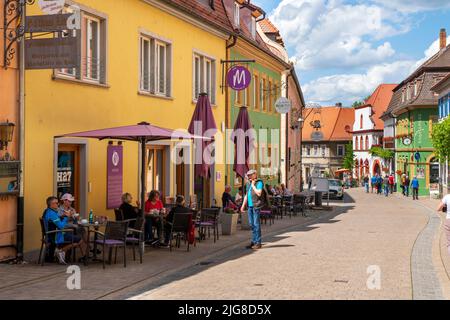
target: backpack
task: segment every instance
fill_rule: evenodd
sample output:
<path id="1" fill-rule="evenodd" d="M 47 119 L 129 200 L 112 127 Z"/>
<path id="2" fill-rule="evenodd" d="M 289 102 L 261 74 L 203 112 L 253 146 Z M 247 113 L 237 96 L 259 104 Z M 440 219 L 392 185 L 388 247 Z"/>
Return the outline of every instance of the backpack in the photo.
<path id="1" fill-rule="evenodd" d="M 271 205 L 270 198 L 269 200 L 268 192 L 263 182 L 263 180 L 257 178 L 256 183 L 261 182 L 263 186 L 261 195 L 259 198 L 259 199 L 261 202 L 261 208 L 266 207 L 270 207 Z M 248 183 L 245 189 L 247 195 L 248 192 L 248 188 L 252 185 Z"/>

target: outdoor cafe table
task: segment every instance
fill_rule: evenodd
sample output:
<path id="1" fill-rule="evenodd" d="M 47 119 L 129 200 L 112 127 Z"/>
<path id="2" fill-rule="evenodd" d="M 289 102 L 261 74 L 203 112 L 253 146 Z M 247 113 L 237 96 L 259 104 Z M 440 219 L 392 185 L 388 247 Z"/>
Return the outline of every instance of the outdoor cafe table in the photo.
<path id="1" fill-rule="evenodd" d="M 87 232 L 87 251 L 85 255 L 86 260 L 87 259 L 91 258 L 89 257 L 90 245 L 91 242 L 90 237 L 90 232 L 94 232 L 94 236 L 93 243 L 94 244 L 93 249 L 93 255 L 92 260 L 94 261 L 98 261 L 97 256 L 97 245 L 98 235 L 95 231 L 97 231 L 102 227 L 106 227 L 106 222 L 104 223 L 81 223 L 81 222 L 76 225 L 79 227 L 85 228 Z"/>

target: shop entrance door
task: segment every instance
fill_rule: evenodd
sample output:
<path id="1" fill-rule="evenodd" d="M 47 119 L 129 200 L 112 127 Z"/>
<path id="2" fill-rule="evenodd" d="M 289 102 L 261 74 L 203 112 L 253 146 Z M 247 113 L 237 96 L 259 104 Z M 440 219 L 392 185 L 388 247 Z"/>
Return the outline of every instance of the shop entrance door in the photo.
<path id="1" fill-rule="evenodd" d="M 79 213 L 80 209 L 80 145 L 60 144 L 58 147 L 57 172 L 56 174 L 57 196 L 59 199 L 66 193 L 72 194 L 75 198 L 73 206 Z"/>

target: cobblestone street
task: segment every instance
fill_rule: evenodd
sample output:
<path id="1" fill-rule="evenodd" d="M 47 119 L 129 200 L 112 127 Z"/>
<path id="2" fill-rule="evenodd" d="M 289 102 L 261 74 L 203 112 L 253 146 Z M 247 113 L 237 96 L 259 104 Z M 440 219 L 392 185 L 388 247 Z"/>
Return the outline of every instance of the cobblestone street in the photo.
<path id="1" fill-rule="evenodd" d="M 180 299 L 188 297 L 195 299 L 299 299 L 413 299 L 440 299 L 444 298 L 442 287 L 448 285 L 448 277 L 444 277 L 439 280 L 438 272 L 433 264 L 432 252 L 434 235 L 440 231 L 439 216 L 422 203 L 428 203 L 429 208 L 433 207 L 435 203 L 430 200 L 413 201 L 395 196 L 388 197 L 366 194 L 360 189 L 350 191 L 345 203 L 340 205 L 335 213 L 322 217 L 318 222 L 307 227 L 294 227 L 290 230 L 266 239 L 262 250 L 248 254 L 236 250 L 236 256 L 217 261 L 211 266 L 184 279 L 175 277 L 164 286 L 144 293 L 134 299 Z M 380 289 L 368 289 L 367 282 L 371 272 L 370 265 L 380 269 Z"/>
<path id="2" fill-rule="evenodd" d="M 441 217 L 435 213 L 436 200 L 421 199 L 415 202 L 395 195 L 387 198 L 373 194 L 366 194 L 360 189 L 348 190 L 344 202 L 332 202 L 334 211 L 308 211 L 308 218 L 296 217 L 277 220 L 274 226 L 263 225 L 263 248 L 258 251 L 245 250 L 244 246 L 248 244 L 249 232 L 243 230 L 232 236 L 222 236 L 215 245 L 212 239 L 203 241 L 187 253 L 183 248 L 173 251 L 148 249 L 142 265 L 133 261 L 129 262 L 127 268 L 123 268 L 120 258 L 117 265 L 107 266 L 105 271 L 98 262 L 81 268 L 81 290 L 68 290 L 66 284 L 68 277 L 65 267 L 51 264 L 41 267 L 32 262 L 22 266 L 0 264 L 0 299 L 204 299 L 449 299 L 450 283 L 447 273 L 449 262 L 441 229 Z"/>

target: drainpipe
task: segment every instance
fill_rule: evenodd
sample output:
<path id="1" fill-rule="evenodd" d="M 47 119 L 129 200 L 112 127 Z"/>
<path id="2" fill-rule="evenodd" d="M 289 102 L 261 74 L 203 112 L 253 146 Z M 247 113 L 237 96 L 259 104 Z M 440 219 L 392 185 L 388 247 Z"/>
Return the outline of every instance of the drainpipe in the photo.
<path id="1" fill-rule="evenodd" d="M 19 153 L 20 161 L 19 184 L 19 195 L 17 205 L 16 246 L 17 250 L 16 254 L 16 258 L 19 263 L 23 261 L 24 233 L 24 151 L 25 117 L 24 113 L 25 109 L 25 51 L 24 53 L 25 45 L 25 37 L 23 36 L 20 42 L 19 73 Z M 25 28 L 26 6 L 25 0 L 20 3 L 23 9 L 21 23 L 20 21 L 21 28 Z"/>
<path id="2" fill-rule="evenodd" d="M 286 156 L 285 163 L 285 180 L 286 185 L 288 185 L 289 177 L 289 171 L 291 164 L 289 160 L 289 128 L 290 130 L 289 123 L 289 114 L 290 113 L 286 114 L 285 125 L 286 130 L 285 145 L 286 154 L 284 155 Z M 290 72 L 289 73 L 286 77 L 286 98 L 289 99 L 289 78 L 292 76 Z"/>

